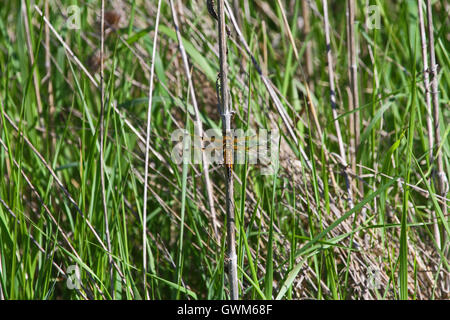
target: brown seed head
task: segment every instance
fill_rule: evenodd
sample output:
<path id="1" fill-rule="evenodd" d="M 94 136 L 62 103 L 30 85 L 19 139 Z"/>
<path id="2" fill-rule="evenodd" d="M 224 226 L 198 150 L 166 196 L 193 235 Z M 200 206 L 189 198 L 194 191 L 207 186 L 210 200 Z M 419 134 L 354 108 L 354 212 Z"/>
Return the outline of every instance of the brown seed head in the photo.
<path id="1" fill-rule="evenodd" d="M 89 69 L 92 73 L 96 73 L 100 69 L 101 65 L 101 57 L 100 50 L 97 49 L 90 55 L 87 61 L 87 65 Z M 105 55 L 103 58 L 103 61 L 105 61 Z"/>
<path id="2" fill-rule="evenodd" d="M 110 28 L 114 30 L 118 29 L 121 18 L 121 16 L 119 12 L 115 10 L 110 10 L 105 12 L 105 29 Z"/>

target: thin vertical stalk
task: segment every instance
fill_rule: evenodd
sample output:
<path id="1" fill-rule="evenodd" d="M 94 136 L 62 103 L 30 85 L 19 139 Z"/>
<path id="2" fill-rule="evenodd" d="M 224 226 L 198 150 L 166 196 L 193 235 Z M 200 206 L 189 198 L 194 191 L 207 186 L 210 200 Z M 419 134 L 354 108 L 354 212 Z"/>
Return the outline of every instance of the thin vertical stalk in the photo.
<path id="1" fill-rule="evenodd" d="M 417 0 L 418 9 L 419 25 L 421 38 L 422 56 L 423 65 L 424 71 L 423 81 L 424 85 L 425 97 L 427 112 L 426 118 L 428 135 L 429 159 L 430 167 L 433 162 L 433 149 L 434 143 L 433 132 L 434 130 L 432 122 L 433 119 L 432 114 L 432 106 L 430 90 L 429 73 L 428 59 L 427 46 L 427 39 L 426 35 L 424 18 L 423 13 L 423 0 Z M 438 248 L 441 248 L 440 233 L 439 228 L 437 221 L 436 213 L 437 212 L 433 211 L 433 221 L 434 219 L 433 229 L 435 240 L 437 244 Z"/>
<path id="2" fill-rule="evenodd" d="M 112 262 L 111 242 L 110 237 L 108 216 L 106 198 L 105 182 L 104 169 L 104 125 L 105 103 L 104 80 L 104 12 L 104 0 L 102 0 L 101 5 L 101 31 L 100 62 L 100 79 L 101 101 L 100 124 L 100 170 L 101 188 L 103 208 L 104 218 L 106 237 L 107 247 L 109 256 L 111 295 L 114 300 L 114 290 Z"/>
<path id="3" fill-rule="evenodd" d="M 304 23 L 303 31 L 305 38 L 306 44 L 305 56 L 306 66 L 306 74 L 308 81 L 309 86 L 312 91 L 314 91 L 314 84 L 311 78 L 313 74 L 312 50 L 312 45 L 311 41 L 306 41 L 306 39 L 311 31 L 310 20 L 310 9 L 309 5 L 310 5 L 308 0 L 302 0 L 302 15 Z"/>
<path id="4" fill-rule="evenodd" d="M 156 53 L 158 32 L 160 13 L 161 0 L 159 0 L 155 25 L 155 31 L 152 54 L 151 66 L 150 75 L 149 96 L 148 105 L 147 120 L 146 137 L 145 160 L 144 185 L 143 217 L 143 234 L 142 232 L 143 240 L 143 273 L 144 289 L 145 297 L 149 299 L 147 288 L 147 223 L 146 225 L 147 217 L 147 197 L 148 187 L 147 189 L 148 181 L 149 153 L 150 145 L 151 120 L 152 106 L 153 85 L 154 79 L 154 69 Z"/>
<path id="5" fill-rule="evenodd" d="M 409 200 L 411 187 L 407 186 L 410 182 L 412 160 L 414 156 L 413 152 L 414 148 L 414 135 L 415 129 L 417 89 L 416 88 L 416 69 L 415 65 L 416 57 L 416 51 L 414 51 L 414 55 L 412 58 L 412 64 L 411 93 L 410 116 L 408 127 L 408 134 L 406 154 L 406 164 L 405 183 L 403 203 L 401 217 L 400 239 L 399 256 L 399 275 L 400 295 L 400 299 L 404 300 L 408 300 L 408 264 L 409 266 L 408 257 L 408 229 L 407 224 L 409 205 Z"/>
<path id="6" fill-rule="evenodd" d="M 421 38 L 422 58 L 424 70 L 424 76 L 423 78 L 425 94 L 427 111 L 427 117 L 426 117 L 428 133 L 429 155 L 430 163 L 433 162 L 433 148 L 434 142 L 433 135 L 432 114 L 432 110 L 431 97 L 429 87 L 430 86 L 429 79 L 429 72 L 427 46 L 427 39 L 426 35 L 424 18 L 423 13 L 423 0 L 418 0 L 418 9 L 419 25 Z"/>
<path id="7" fill-rule="evenodd" d="M 281 11 L 282 15 L 283 22 L 290 41 L 291 42 L 295 57 L 297 58 L 295 59 L 299 59 L 299 56 L 297 48 L 296 48 L 294 39 L 286 16 L 285 11 L 281 2 L 281 0 L 277 0 L 278 5 Z"/>
<path id="8" fill-rule="evenodd" d="M 430 56 L 430 66 L 429 68 L 431 76 L 431 90 L 433 110 L 434 140 L 435 147 L 436 147 L 438 151 L 441 143 L 439 117 L 439 100 L 437 67 L 436 61 L 434 43 L 433 17 L 431 0 L 427 0 L 426 4 L 427 8 L 428 40 L 428 44 Z M 434 156 L 434 161 L 436 165 L 434 173 L 435 173 L 435 186 L 437 193 L 441 196 L 445 198 L 449 188 L 448 181 L 444 169 L 442 154 L 442 152 L 437 152 Z M 447 216 L 447 205 L 445 201 L 441 203 L 441 208 L 443 216 Z M 444 254 L 448 254 L 448 248 L 444 248 Z M 445 238 L 444 243 L 446 243 Z"/>
<path id="9" fill-rule="evenodd" d="M 347 43 L 348 53 L 350 86 L 351 98 L 351 109 L 354 110 L 359 108 L 358 84 L 357 79 L 357 50 L 355 28 L 354 29 L 355 19 L 355 11 L 356 7 L 355 0 L 347 0 Z M 356 158 L 360 137 L 360 120 L 359 111 L 353 113 L 351 118 L 353 131 L 352 146 L 354 148 L 353 152 L 352 163 L 353 170 L 356 170 Z"/>
<path id="10" fill-rule="evenodd" d="M 45 40 L 45 68 L 47 72 L 45 79 L 42 79 L 42 84 L 46 78 L 48 82 L 48 94 L 49 112 L 48 110 L 49 116 L 48 131 L 53 130 L 54 122 L 55 107 L 53 89 L 52 76 L 52 72 L 50 48 L 50 32 L 48 24 L 45 24 L 44 28 Z M 56 135 L 52 135 L 50 131 L 47 135 L 50 143 L 49 152 L 52 155 L 55 148 L 56 144 Z M 48 18 L 49 14 L 49 0 L 45 0 L 45 14 Z"/>
<path id="11" fill-rule="evenodd" d="M 227 41 L 227 37 L 225 21 L 225 9 L 224 0 L 219 0 L 217 8 L 218 15 L 219 29 L 218 33 L 219 37 L 219 48 L 221 96 L 221 112 L 223 136 L 225 148 L 224 153 L 228 154 L 224 159 L 226 174 L 226 204 L 227 226 L 227 242 L 228 248 L 229 270 L 230 294 L 232 300 L 238 300 L 238 295 L 237 259 L 235 244 L 235 224 L 234 201 L 234 187 L 233 180 L 232 157 L 233 148 L 231 143 L 233 140 L 231 125 L 232 119 L 232 114 L 229 102 L 228 88 Z"/>
<path id="12" fill-rule="evenodd" d="M 324 23 L 326 42 L 327 57 L 330 88 L 330 96 L 332 111 L 332 115 L 334 119 L 335 128 L 338 140 L 338 142 L 343 169 L 343 172 L 346 183 L 347 192 L 349 207 L 350 209 L 353 208 L 353 200 L 351 189 L 351 181 L 349 176 L 347 172 L 347 166 L 346 155 L 344 150 L 344 146 L 340 127 L 337 114 L 336 99 L 334 77 L 333 61 L 333 57 L 331 51 L 331 45 L 329 27 L 328 9 L 327 0 L 323 0 Z"/>

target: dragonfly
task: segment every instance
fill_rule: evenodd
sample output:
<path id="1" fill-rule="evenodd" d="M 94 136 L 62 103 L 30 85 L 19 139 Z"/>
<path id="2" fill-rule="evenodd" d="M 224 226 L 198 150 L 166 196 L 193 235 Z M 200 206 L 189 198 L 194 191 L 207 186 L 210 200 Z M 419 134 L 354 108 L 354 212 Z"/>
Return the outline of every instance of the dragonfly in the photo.
<path id="1" fill-rule="evenodd" d="M 226 165 L 229 170 L 232 170 L 234 164 L 245 164 L 246 154 L 247 156 L 247 163 L 256 165 L 261 164 L 266 165 L 270 164 L 273 156 L 276 155 L 278 144 L 271 141 L 272 137 L 268 137 L 265 135 L 249 135 L 245 136 L 232 134 L 223 135 L 219 134 L 215 130 L 215 134 L 208 134 L 201 136 L 184 132 L 178 135 L 172 135 L 171 141 L 176 143 L 174 149 L 178 155 L 185 145 L 185 159 L 191 160 L 191 151 L 194 151 L 194 163 L 201 163 L 201 152 L 206 152 L 209 162 L 222 164 Z M 187 142 L 187 150 L 185 142 Z M 183 140 L 188 138 L 188 141 Z M 172 156 L 175 154 L 172 151 Z"/>

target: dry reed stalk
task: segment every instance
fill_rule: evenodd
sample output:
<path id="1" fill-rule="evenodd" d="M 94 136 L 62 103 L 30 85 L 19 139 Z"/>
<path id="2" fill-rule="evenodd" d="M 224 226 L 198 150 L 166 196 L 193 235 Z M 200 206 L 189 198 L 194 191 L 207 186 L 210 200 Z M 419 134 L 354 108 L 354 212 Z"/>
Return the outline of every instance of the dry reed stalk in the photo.
<path id="1" fill-rule="evenodd" d="M 151 127 L 151 116 L 152 106 L 153 88 L 154 72 L 154 68 L 156 53 L 158 32 L 160 13 L 161 0 L 159 0 L 155 25 L 155 32 L 153 46 L 150 75 L 149 95 L 147 116 L 146 137 L 145 161 L 144 186 L 143 216 L 143 235 L 142 233 L 143 241 L 143 274 L 144 290 L 145 296 L 148 300 L 150 298 L 148 293 L 147 286 L 147 223 L 146 225 L 147 217 L 147 194 L 149 158 L 150 137 Z"/>
<path id="2" fill-rule="evenodd" d="M 292 32 L 290 31 L 290 27 L 288 22 L 287 19 L 283 5 L 282 6 L 281 0 L 277 0 L 278 5 L 282 14 L 283 23 L 286 29 L 287 34 L 290 41 L 292 45 L 296 59 L 300 58 L 299 57 L 298 51 L 295 45 L 295 42 L 293 38 Z"/>
<path id="3" fill-rule="evenodd" d="M 341 163 L 343 167 L 343 173 L 346 183 L 347 194 L 348 198 L 349 208 L 353 208 L 353 198 L 351 190 L 351 184 L 352 182 L 348 173 L 346 157 L 342 136 L 337 113 L 336 100 L 335 85 L 334 81 L 333 57 L 331 51 L 331 45 L 329 27 L 328 9 L 327 0 L 323 0 L 324 23 L 326 42 L 327 57 L 330 88 L 330 98 L 335 127 L 339 148 L 341 160 Z"/>
<path id="4" fill-rule="evenodd" d="M 53 89 L 53 85 L 51 77 L 51 73 L 52 67 L 51 69 L 50 38 L 50 32 L 48 24 L 45 24 L 44 28 L 45 40 L 45 68 L 47 72 L 46 76 L 42 80 L 43 84 L 46 78 L 48 82 L 48 97 L 49 109 L 48 113 L 49 123 L 48 128 L 53 128 L 54 124 L 54 116 L 56 111 L 55 107 Z M 51 140 L 49 150 L 52 155 L 55 149 L 56 145 L 56 136 L 49 133 L 48 136 Z M 49 0 L 45 0 L 45 15 L 49 17 Z"/>
<path id="5" fill-rule="evenodd" d="M 427 111 L 426 120 L 427 124 L 428 136 L 429 158 L 430 166 L 433 162 L 433 147 L 434 143 L 433 132 L 434 131 L 432 121 L 432 107 L 430 90 L 428 58 L 427 47 L 427 39 L 426 35 L 424 18 L 423 13 L 423 0 L 417 0 L 418 9 L 419 25 L 421 38 L 422 56 L 423 65 L 424 69 L 424 77 L 423 81 L 424 83 L 425 99 Z M 433 231 L 434 235 L 438 248 L 441 248 L 440 233 L 436 213 L 437 212 L 433 211 L 433 218 L 434 222 L 433 227 Z M 431 184 L 431 177 L 430 182 Z"/>
<path id="6" fill-rule="evenodd" d="M 421 38 L 422 58 L 424 69 L 424 80 L 423 78 L 426 102 L 427 112 L 427 118 L 426 116 L 428 133 L 429 153 L 430 163 L 432 162 L 433 156 L 433 148 L 434 142 L 433 135 L 432 114 L 432 110 L 431 97 L 429 87 L 429 78 L 427 44 L 427 39 L 426 35 L 424 18 L 423 13 L 423 0 L 418 0 L 418 8 L 419 26 Z"/>
<path id="7" fill-rule="evenodd" d="M 311 41 L 307 41 L 306 44 L 305 56 L 306 66 L 306 75 L 309 82 L 309 86 L 312 91 L 314 91 L 314 84 L 311 78 L 313 74 L 312 48 L 312 44 Z M 311 30 L 310 20 L 310 5 L 308 0 L 302 0 L 302 15 L 304 24 L 303 29 L 305 37 L 305 41 Z"/>
<path id="8" fill-rule="evenodd" d="M 434 138 L 435 146 L 439 148 L 441 143 L 439 116 L 439 103 L 438 80 L 438 75 L 437 68 L 434 45 L 434 37 L 433 22 L 431 1 L 427 0 L 428 40 L 428 44 L 430 52 L 430 64 L 429 71 L 431 75 L 431 90 L 433 110 L 434 134 Z M 442 152 L 437 152 L 435 156 L 436 166 L 437 191 L 443 198 L 448 191 L 448 182 L 444 170 Z M 444 216 L 445 215 L 444 208 L 446 211 L 446 207 L 444 204 L 443 209 Z"/>
<path id="9" fill-rule="evenodd" d="M 355 0 L 347 0 L 347 27 L 346 25 L 347 33 L 347 46 L 349 69 L 350 88 L 349 89 L 350 104 L 349 109 L 353 111 L 359 107 L 359 103 L 357 79 L 357 64 L 358 62 L 356 48 L 356 38 L 354 25 L 355 23 Z M 352 169 L 356 174 L 356 157 L 359 144 L 359 138 L 360 124 L 359 111 L 358 111 L 351 114 L 350 119 L 351 124 L 350 126 L 352 138 L 350 143 L 353 150 L 352 159 Z"/>
<path id="10" fill-rule="evenodd" d="M 105 103 L 104 80 L 104 31 L 105 14 L 104 7 L 104 0 L 102 0 L 101 5 L 101 17 L 100 56 L 100 83 L 101 99 L 100 122 L 100 178 L 102 198 L 103 210 L 105 227 L 107 248 L 108 248 L 110 270 L 110 277 L 111 295 L 114 300 L 114 288 L 113 275 L 112 260 L 111 241 L 109 229 L 109 224 L 107 208 L 106 197 L 105 183 L 104 162 L 104 125 Z"/>
<path id="11" fill-rule="evenodd" d="M 230 104 L 229 98 L 228 79 L 227 48 L 227 33 L 225 21 L 225 7 L 224 0 L 219 0 L 217 4 L 218 31 L 219 43 L 220 77 L 220 94 L 219 101 L 222 123 L 222 127 L 224 143 L 224 160 L 226 175 L 226 205 L 227 227 L 228 264 L 230 288 L 230 298 L 235 301 L 239 298 L 237 270 L 236 242 L 235 239 L 234 184 L 233 175 L 233 147 L 232 143 L 233 139 L 232 124 L 233 113 Z"/>
<path id="12" fill-rule="evenodd" d="M 444 168 L 442 154 L 439 150 L 441 143 L 439 116 L 439 103 L 438 80 L 437 68 L 434 45 L 434 33 L 433 24 L 432 5 L 430 0 L 427 0 L 426 5 L 427 12 L 428 36 L 428 44 L 430 56 L 430 65 L 429 69 L 431 76 L 431 90 L 433 110 L 434 138 L 434 144 L 437 149 L 433 161 L 437 164 L 434 171 L 435 185 L 436 191 L 440 196 L 445 197 L 449 189 L 449 185 Z M 444 217 L 447 217 L 447 203 L 441 203 L 441 210 Z M 442 250 L 444 250 L 444 255 L 447 256 L 450 251 L 448 246 Z M 445 233 L 443 243 L 446 244 L 448 235 Z M 450 279 L 447 278 L 446 283 L 448 288 L 450 286 Z"/>

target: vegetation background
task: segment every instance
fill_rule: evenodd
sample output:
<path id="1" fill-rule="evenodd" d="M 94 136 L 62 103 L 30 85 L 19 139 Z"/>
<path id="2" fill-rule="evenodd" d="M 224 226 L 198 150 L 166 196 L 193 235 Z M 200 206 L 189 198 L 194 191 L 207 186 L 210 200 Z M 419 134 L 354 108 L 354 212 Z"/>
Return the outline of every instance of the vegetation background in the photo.
<path id="1" fill-rule="evenodd" d="M 199 122 L 204 130 L 221 127 L 217 105 L 216 84 L 219 68 L 217 22 L 209 15 L 205 0 L 141 1 L 106 1 L 102 36 L 101 1 L 1 0 L 0 5 L 0 299 L 229 299 L 225 204 L 225 172 L 221 164 L 176 164 L 170 156 L 178 142 L 170 139 L 176 129 L 185 128 L 196 135 Z M 228 52 L 228 79 L 235 128 L 280 129 L 279 164 L 274 175 L 262 175 L 263 165 L 235 164 L 234 169 L 237 262 L 240 299 L 449 299 L 448 183 L 439 188 L 438 175 L 450 177 L 449 108 L 450 56 L 449 1 L 431 1 L 433 45 L 437 66 L 432 74 L 428 27 L 421 37 L 421 20 L 428 26 L 426 1 L 353 0 L 355 21 L 351 24 L 346 1 L 269 1 L 227 0 Z M 437 90 L 428 89 L 436 78 Z"/>

